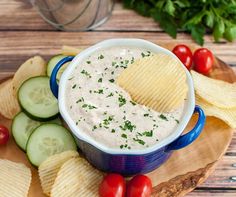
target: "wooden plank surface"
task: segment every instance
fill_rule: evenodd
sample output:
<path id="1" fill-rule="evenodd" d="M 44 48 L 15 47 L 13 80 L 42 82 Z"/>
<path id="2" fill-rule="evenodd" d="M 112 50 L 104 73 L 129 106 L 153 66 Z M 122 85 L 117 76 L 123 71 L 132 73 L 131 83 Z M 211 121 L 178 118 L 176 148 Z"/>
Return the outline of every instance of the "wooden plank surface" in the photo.
<path id="1" fill-rule="evenodd" d="M 59 53 L 61 45 L 70 45 L 84 48 L 89 46 L 102 40 L 110 38 L 123 37 L 141 38 L 146 39 L 158 44 L 167 43 L 174 40 L 166 34 L 162 32 L 158 25 L 151 19 L 140 16 L 132 11 L 123 9 L 121 3 L 116 3 L 112 16 L 108 22 L 94 31 L 90 32 L 62 32 L 56 31 L 51 26 L 44 22 L 30 4 L 28 0 L 0 0 L 0 79 L 13 74 L 19 65 L 28 58 L 34 55 L 39 54 L 47 59 L 52 55 Z M 227 196 L 231 197 L 236 196 L 236 135 L 234 132 L 234 136 L 225 156 L 216 168 L 215 172 L 198 188 L 186 196 L 192 197 L 199 196 L 207 197 L 205 196 Z M 223 41 L 219 43 L 214 43 L 211 36 L 205 35 L 205 46 L 214 52 L 215 55 L 227 63 L 236 66 L 236 42 L 230 43 L 226 43 Z M 183 33 L 179 33 L 177 43 L 193 43 L 191 37 Z"/>

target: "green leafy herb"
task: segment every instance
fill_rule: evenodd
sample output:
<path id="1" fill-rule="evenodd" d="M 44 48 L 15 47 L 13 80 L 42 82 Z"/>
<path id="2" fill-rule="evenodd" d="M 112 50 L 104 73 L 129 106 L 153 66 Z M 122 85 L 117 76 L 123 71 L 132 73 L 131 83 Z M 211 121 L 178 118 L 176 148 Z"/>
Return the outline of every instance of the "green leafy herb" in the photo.
<path id="1" fill-rule="evenodd" d="M 233 41 L 236 37 L 236 0 L 171 0 L 123 0 L 123 3 L 126 8 L 133 9 L 140 14 L 144 16 L 152 17 L 155 21 L 159 22 L 160 27 L 175 39 L 177 35 L 177 30 L 184 31 L 190 33 L 193 39 L 199 44 L 203 45 L 204 41 L 203 37 L 205 32 L 212 33 L 215 41 L 219 41 L 222 37 L 229 41 Z"/>
<path id="2" fill-rule="evenodd" d="M 148 117 L 150 115 L 147 113 L 143 115 L 145 116 L 143 117 Z"/>
<path id="3" fill-rule="evenodd" d="M 86 61 L 87 64 L 91 64 L 91 61 Z"/>
<path id="4" fill-rule="evenodd" d="M 72 89 L 75 89 L 77 85 L 75 83 L 72 87 Z"/>
<path id="5" fill-rule="evenodd" d="M 114 133 L 115 133 L 115 129 L 112 129 L 111 132 Z"/>

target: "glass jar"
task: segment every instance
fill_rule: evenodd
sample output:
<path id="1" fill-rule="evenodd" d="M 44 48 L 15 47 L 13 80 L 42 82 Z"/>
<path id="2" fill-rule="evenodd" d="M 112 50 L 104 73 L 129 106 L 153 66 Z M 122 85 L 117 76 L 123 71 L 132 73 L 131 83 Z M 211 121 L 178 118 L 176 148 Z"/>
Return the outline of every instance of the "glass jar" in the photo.
<path id="1" fill-rule="evenodd" d="M 109 18 L 113 9 L 114 4 L 114 0 L 31 0 L 31 2 L 45 21 L 54 26 L 55 28 L 66 31 L 84 31 L 93 29 L 102 24 Z"/>

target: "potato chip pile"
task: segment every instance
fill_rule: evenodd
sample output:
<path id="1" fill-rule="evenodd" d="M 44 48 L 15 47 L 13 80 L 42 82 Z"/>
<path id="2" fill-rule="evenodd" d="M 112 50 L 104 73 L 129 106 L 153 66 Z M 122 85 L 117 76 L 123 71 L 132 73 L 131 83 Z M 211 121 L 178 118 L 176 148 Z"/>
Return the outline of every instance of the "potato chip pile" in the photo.
<path id="1" fill-rule="evenodd" d="M 75 151 L 67 151 L 62 153 L 54 155 L 50 157 L 42 163 L 39 167 L 39 175 L 42 188 L 44 193 L 48 196 L 54 197 L 77 196 L 85 196 L 94 197 L 98 196 L 98 188 L 101 181 L 103 177 L 102 173 L 93 167 L 83 158 L 79 157 L 79 154 Z"/>
<path id="2" fill-rule="evenodd" d="M 23 164 L 19 163 L 16 163 L 8 160 L 0 159 L 0 196 L 3 197 L 27 197 L 32 177 L 30 169 Z"/>
<path id="3" fill-rule="evenodd" d="M 128 92 L 133 100 L 138 103 L 149 107 L 157 111 L 162 112 L 167 112 L 177 108 L 183 103 L 187 93 L 188 87 L 186 81 L 186 75 L 185 71 L 183 67 L 177 59 L 169 55 L 160 53 L 152 56 L 143 58 L 136 61 L 123 71 L 117 79 L 118 85 Z"/>
<path id="4" fill-rule="evenodd" d="M 191 73 L 193 78 L 196 97 L 196 104 L 202 107 L 204 111 L 207 116 L 213 116 L 222 120 L 226 123 L 232 128 L 236 128 L 236 83 L 230 83 L 210 78 L 207 77 L 194 71 L 191 71 Z"/>

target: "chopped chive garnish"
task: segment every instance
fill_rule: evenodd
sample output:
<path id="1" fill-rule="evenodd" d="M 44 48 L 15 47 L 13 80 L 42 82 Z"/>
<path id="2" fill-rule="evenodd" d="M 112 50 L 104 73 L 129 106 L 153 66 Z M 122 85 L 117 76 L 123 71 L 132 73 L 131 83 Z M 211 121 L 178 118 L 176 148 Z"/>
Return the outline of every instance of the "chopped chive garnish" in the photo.
<path id="1" fill-rule="evenodd" d="M 97 58 L 100 59 L 104 59 L 104 56 L 102 54 Z"/>
<path id="2" fill-rule="evenodd" d="M 102 78 L 99 78 L 98 81 L 100 84 L 102 82 Z"/>
<path id="3" fill-rule="evenodd" d="M 95 109 L 96 109 L 98 108 L 94 106 L 89 104 L 84 104 L 83 103 L 82 108 Z"/>
<path id="4" fill-rule="evenodd" d="M 95 124 L 92 129 L 93 132 L 95 129 L 97 129 L 97 126 Z"/>
<path id="5" fill-rule="evenodd" d="M 90 78 L 91 78 L 91 76 L 88 72 L 83 69 L 81 72 L 81 74 L 83 74 Z"/>
<path id="6" fill-rule="evenodd" d="M 134 138 L 133 139 L 134 141 L 140 143 L 138 144 L 144 145 L 146 143 L 142 140 L 137 138 L 138 139 Z"/>
<path id="7" fill-rule="evenodd" d="M 115 80 L 113 79 L 108 80 L 112 83 L 114 83 Z"/>
<path id="8" fill-rule="evenodd" d="M 131 104 L 135 106 L 137 104 L 133 101 L 130 101 Z"/>
<path id="9" fill-rule="evenodd" d="M 150 131 L 146 131 L 141 134 L 145 136 L 148 137 L 152 137 L 153 135 L 153 131 L 151 129 Z"/>
<path id="10" fill-rule="evenodd" d="M 160 116 L 159 114 L 159 118 L 163 119 L 164 120 L 168 121 L 167 117 L 165 115 L 161 114 Z"/>
<path id="11" fill-rule="evenodd" d="M 103 92 L 104 94 L 103 89 L 99 89 L 98 91 L 94 91 L 94 93 L 103 94 Z"/>
<path id="12" fill-rule="evenodd" d="M 119 103 L 119 107 L 120 107 L 126 104 L 126 99 L 121 95 L 119 95 L 118 99 Z"/>
<path id="13" fill-rule="evenodd" d="M 179 120 L 175 119 L 176 123 L 179 124 Z"/>
<path id="14" fill-rule="evenodd" d="M 115 94 L 111 93 L 106 97 L 110 97 L 114 95 Z"/>
<path id="15" fill-rule="evenodd" d="M 91 64 L 91 61 L 88 61 L 85 63 L 90 64 Z"/>
<path id="16" fill-rule="evenodd" d="M 148 117 L 150 115 L 147 113 L 143 115 L 145 116 L 143 117 Z"/>
<path id="17" fill-rule="evenodd" d="M 75 83 L 72 87 L 72 89 L 76 88 L 77 85 Z"/>
<path id="18" fill-rule="evenodd" d="M 114 75 L 114 71 L 112 71 L 111 74 Z"/>
<path id="19" fill-rule="evenodd" d="M 115 133 L 115 129 L 112 129 L 111 132 L 114 133 Z"/>
<path id="20" fill-rule="evenodd" d="M 136 127 L 136 125 L 132 125 L 132 123 L 128 120 L 125 121 L 123 126 L 120 126 L 121 129 L 125 131 L 125 130 L 129 130 L 131 133 Z"/>
<path id="21" fill-rule="evenodd" d="M 122 138 L 126 138 L 127 140 L 127 135 L 126 134 L 122 134 L 121 136 Z"/>
<path id="22" fill-rule="evenodd" d="M 74 77 L 74 76 L 70 78 L 67 80 L 72 80 Z"/>
<path id="23" fill-rule="evenodd" d="M 116 64 L 116 62 L 112 62 L 112 66 L 115 66 Z"/>
<path id="24" fill-rule="evenodd" d="M 85 101 L 84 100 L 84 98 L 82 97 L 75 102 L 77 103 Z"/>
<path id="25" fill-rule="evenodd" d="M 134 57 L 132 57 L 131 62 L 132 65 L 134 62 Z"/>

